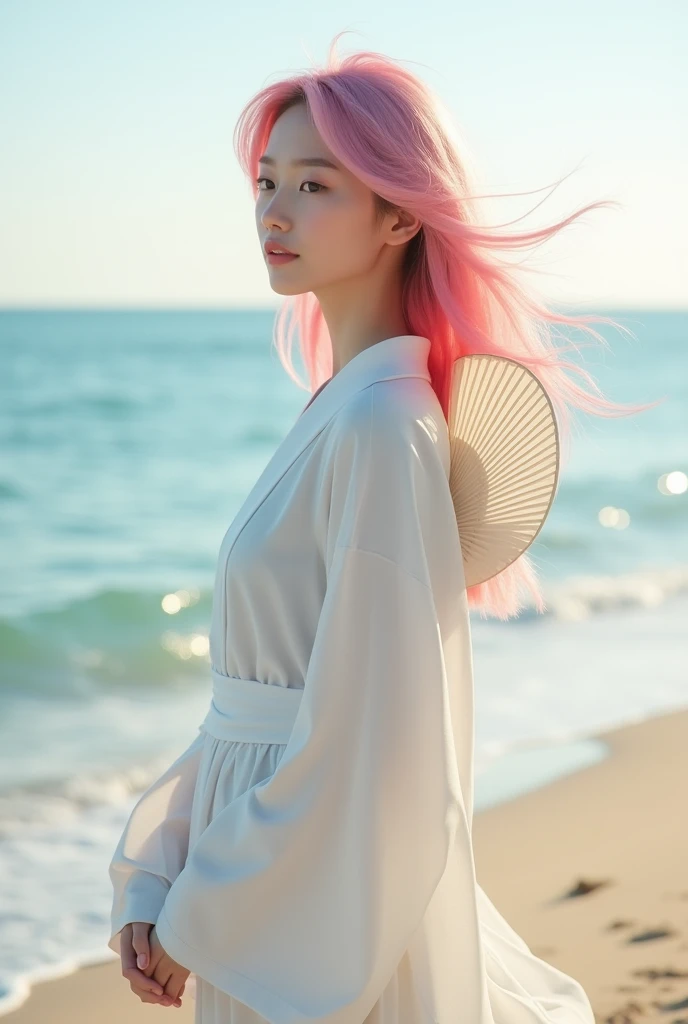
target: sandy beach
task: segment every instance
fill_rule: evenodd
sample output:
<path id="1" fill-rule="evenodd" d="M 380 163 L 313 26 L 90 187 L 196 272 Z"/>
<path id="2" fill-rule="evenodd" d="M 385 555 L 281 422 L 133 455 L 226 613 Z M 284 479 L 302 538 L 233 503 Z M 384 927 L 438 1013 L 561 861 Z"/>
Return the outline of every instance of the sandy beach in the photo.
<path id="1" fill-rule="evenodd" d="M 499 806 L 475 814 L 474 836 L 478 881 L 511 925 L 521 934 L 534 953 L 580 980 L 590 998 L 599 1024 L 688 1024 L 688 819 L 685 812 L 688 769 L 688 708 L 598 735 L 612 750 L 609 758 Z M 185 992 L 181 1009 L 156 1007 L 140 1003 L 120 974 L 118 960 L 83 968 L 68 976 L 36 985 L 22 1007 L 3 1016 L 8 1024 L 75 1024 L 146 1021 L 165 1012 L 181 1022 L 194 1020 L 194 1002 Z"/>

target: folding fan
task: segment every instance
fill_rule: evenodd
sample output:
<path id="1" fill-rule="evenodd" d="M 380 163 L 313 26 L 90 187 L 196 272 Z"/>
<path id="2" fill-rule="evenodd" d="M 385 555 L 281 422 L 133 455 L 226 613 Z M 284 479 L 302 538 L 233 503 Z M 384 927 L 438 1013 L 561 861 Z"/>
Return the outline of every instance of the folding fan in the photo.
<path id="1" fill-rule="evenodd" d="M 511 359 L 490 354 L 472 354 L 457 359 L 453 367 L 449 417 L 450 461 L 450 487 L 455 510 L 464 565 L 466 587 L 474 586 L 495 576 L 516 560 L 532 543 L 542 527 L 556 493 L 560 459 L 559 433 L 552 403 L 540 380 L 523 365 Z"/>

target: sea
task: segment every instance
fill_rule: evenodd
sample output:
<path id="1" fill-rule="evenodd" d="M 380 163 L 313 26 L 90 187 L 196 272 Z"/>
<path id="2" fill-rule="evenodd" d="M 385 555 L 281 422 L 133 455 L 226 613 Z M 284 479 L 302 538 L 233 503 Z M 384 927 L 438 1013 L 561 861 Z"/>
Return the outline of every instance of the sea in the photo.
<path id="1" fill-rule="evenodd" d="M 0 318 L 0 1015 L 23 1002 L 33 982 L 71 972 L 83 964 L 116 958 L 107 947 L 111 893 L 107 866 L 137 796 L 190 744 L 210 702 L 208 635 L 215 562 L 221 540 L 246 494 L 310 397 L 284 371 L 272 341 L 275 309 L 249 310 L 4 309 Z M 471 612 L 476 694 L 476 812 L 609 756 L 594 733 L 688 706 L 688 311 L 594 309 L 630 331 L 595 325 L 607 344 L 586 345 L 576 357 L 615 403 L 661 403 L 636 415 L 608 418 L 576 413 L 568 457 L 549 516 L 529 552 L 542 581 L 547 608 L 543 615 L 529 608 L 506 623 Z"/>

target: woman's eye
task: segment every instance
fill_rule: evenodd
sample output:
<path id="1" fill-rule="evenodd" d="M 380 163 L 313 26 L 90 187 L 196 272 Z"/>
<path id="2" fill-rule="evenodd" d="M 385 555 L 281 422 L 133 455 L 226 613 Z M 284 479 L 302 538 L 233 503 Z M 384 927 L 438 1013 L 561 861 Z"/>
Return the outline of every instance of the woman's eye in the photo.
<path id="1" fill-rule="evenodd" d="M 304 185 L 315 185 L 318 191 L 326 189 L 326 187 L 320 184 L 313 181 L 308 181 L 301 183 Z M 262 182 L 270 182 L 270 180 L 265 177 L 261 177 L 256 180 L 256 182 L 259 191 L 267 191 L 267 189 L 261 189 L 260 186 Z M 308 194 L 316 194 L 309 190 Z"/>

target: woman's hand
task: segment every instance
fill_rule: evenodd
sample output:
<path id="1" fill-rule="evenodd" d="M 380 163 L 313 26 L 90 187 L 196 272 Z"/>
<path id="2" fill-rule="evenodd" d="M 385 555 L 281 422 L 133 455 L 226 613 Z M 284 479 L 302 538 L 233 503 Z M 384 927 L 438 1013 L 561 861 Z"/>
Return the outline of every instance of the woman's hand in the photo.
<path id="1" fill-rule="evenodd" d="M 120 941 L 122 975 L 129 981 L 131 989 L 143 1002 L 169 1006 L 174 1004 L 180 1006 L 182 1000 L 172 998 L 164 993 L 165 985 L 151 977 L 149 935 L 150 931 L 154 926 L 148 922 L 134 922 L 124 926 L 121 932 Z M 184 987 L 183 985 L 177 996 L 181 996 Z M 139 962 L 141 966 L 137 966 L 137 958 L 142 958 Z"/>
<path id="2" fill-rule="evenodd" d="M 175 1005 L 181 1005 L 180 997 L 184 990 L 185 983 L 191 972 L 177 962 L 166 953 L 159 940 L 154 925 L 153 925 L 148 936 L 150 950 L 149 957 L 149 964 L 144 973 L 164 988 L 164 997 L 173 1001 Z"/>

